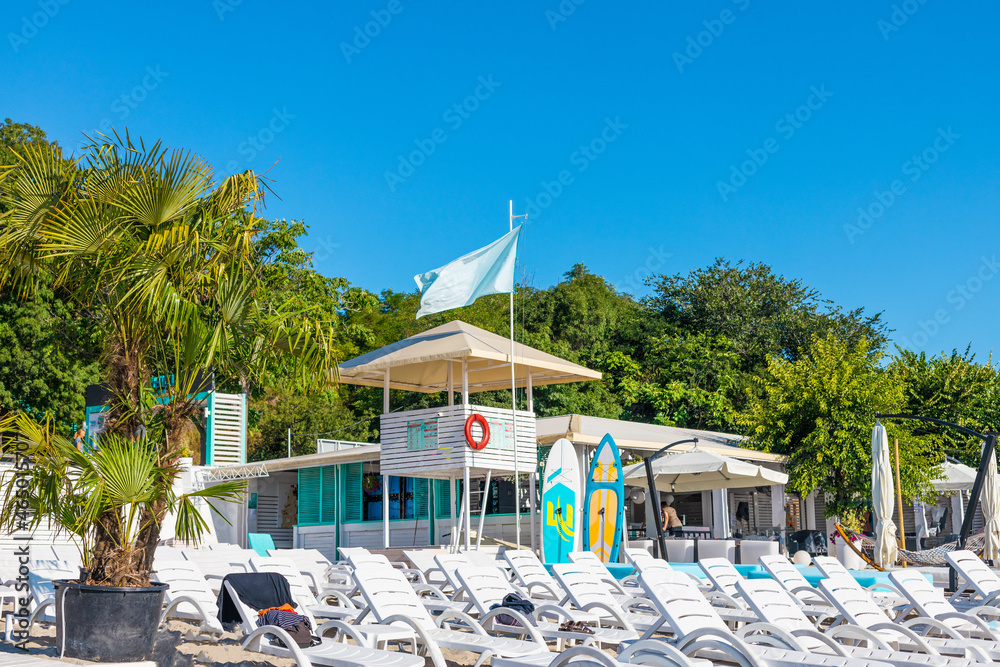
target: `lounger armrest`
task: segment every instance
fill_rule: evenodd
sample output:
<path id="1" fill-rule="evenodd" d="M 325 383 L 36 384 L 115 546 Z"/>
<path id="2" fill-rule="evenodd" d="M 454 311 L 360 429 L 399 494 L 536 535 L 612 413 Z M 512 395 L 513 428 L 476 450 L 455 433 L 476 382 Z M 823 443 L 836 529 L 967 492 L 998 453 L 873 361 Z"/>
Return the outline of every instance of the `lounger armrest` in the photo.
<path id="1" fill-rule="evenodd" d="M 339 606 L 351 609 L 358 609 L 358 607 L 354 602 L 354 601 L 341 591 L 334 589 L 329 589 L 322 591 L 322 603 L 326 604 L 326 600 L 333 597 L 339 604 L 335 606 Z"/>
<path id="2" fill-rule="evenodd" d="M 336 631 L 353 639 L 358 646 L 369 646 L 369 642 L 358 632 L 358 626 L 352 626 L 340 620 L 335 619 L 323 623 L 316 629 L 316 633 L 320 638 L 324 637 L 332 631 Z M 374 627 L 369 625 L 368 627 Z"/>
<path id="3" fill-rule="evenodd" d="M 212 573 L 206 573 L 203 575 L 206 580 L 216 579 L 219 580 L 223 580 L 225 577 L 225 575 L 221 575 Z"/>
<path id="4" fill-rule="evenodd" d="M 832 627 L 826 630 L 825 634 L 834 639 L 862 640 L 868 643 L 868 646 L 891 652 L 895 651 L 883 638 L 865 628 L 844 623 L 840 625 Z"/>
<path id="5" fill-rule="evenodd" d="M 627 611 L 633 607 L 638 605 L 639 606 L 651 607 L 651 603 L 648 598 L 636 596 L 632 596 L 618 601 L 621 607 Z"/>
<path id="6" fill-rule="evenodd" d="M 717 599 L 725 604 L 723 606 L 739 610 L 746 610 L 746 605 L 726 593 L 719 591 L 706 592 L 706 598 L 711 602 Z"/>
<path id="7" fill-rule="evenodd" d="M 535 582 L 525 587 L 529 595 L 532 595 L 535 588 L 540 588 L 549 593 L 553 600 L 560 600 L 561 598 L 560 594 L 555 591 L 547 582 Z"/>
<path id="8" fill-rule="evenodd" d="M 808 585 L 800 585 L 790 589 L 790 592 L 795 599 L 799 599 L 798 596 L 799 593 L 805 593 L 814 599 L 820 601 L 825 604 L 830 604 L 830 602 L 823 594 L 820 590 Z"/>
<path id="9" fill-rule="evenodd" d="M 446 661 L 437 643 L 415 619 L 401 614 L 396 614 L 380 620 L 380 625 L 405 624 L 413 629 L 419 643 L 423 644 L 434 665 L 445 665 Z"/>
<path id="10" fill-rule="evenodd" d="M 488 634 L 478 621 L 465 612 L 452 609 L 453 610 L 446 610 L 433 619 L 438 628 L 443 628 L 444 622 L 452 619 L 460 621 L 465 624 L 476 634 L 484 636 L 488 636 Z"/>
<path id="11" fill-rule="evenodd" d="M 247 573 L 250 571 L 245 563 L 238 562 L 233 562 L 229 563 L 230 568 L 231 567 L 239 568 L 240 572 Z"/>
<path id="12" fill-rule="evenodd" d="M 926 628 L 923 632 L 918 634 L 926 635 L 930 629 L 935 629 L 941 632 L 947 637 L 960 640 L 966 638 L 960 632 L 937 619 L 933 619 L 928 617 L 918 617 L 898 623 L 902 626 L 911 629 L 922 627 Z"/>
<path id="13" fill-rule="evenodd" d="M 634 631 L 636 630 L 627 619 L 623 617 L 620 611 L 600 601 L 595 601 L 584 605 L 581 609 L 581 611 L 591 611 L 595 609 L 600 609 L 605 611 L 615 619 L 623 629 Z"/>
<path id="14" fill-rule="evenodd" d="M 769 623 L 761 622 L 747 624 L 734 633 L 738 637 L 749 644 L 759 643 L 753 639 L 756 632 L 761 634 L 756 636 L 766 635 L 779 640 L 781 645 L 776 648 L 785 648 L 789 650 L 808 652 L 795 637 L 786 631 Z M 773 642 L 766 641 L 762 643 L 774 646 Z"/>
<path id="15" fill-rule="evenodd" d="M 418 596 L 422 596 L 425 594 L 430 594 L 431 596 L 443 601 L 447 602 L 452 600 L 438 587 L 434 585 L 426 583 L 420 584 L 413 584 L 412 589 L 416 592 Z"/>
<path id="16" fill-rule="evenodd" d="M 242 649 L 257 652 L 262 652 L 260 645 L 261 641 L 265 636 L 270 635 L 280 639 L 300 667 L 311 667 L 312 664 L 308 657 L 303 653 L 294 640 L 285 630 L 277 626 L 271 625 L 267 625 L 258 628 L 246 636 L 242 643 Z"/>
<path id="17" fill-rule="evenodd" d="M 735 664 L 748 665 L 755 667 L 764 667 L 764 663 L 758 658 L 747 644 L 734 635 L 724 632 L 720 629 L 708 627 L 694 631 L 678 641 L 677 648 L 687 656 L 691 656 L 698 651 L 704 649 L 716 650 L 730 656 Z"/>
<path id="18" fill-rule="evenodd" d="M 553 616 L 557 619 L 562 618 L 568 620 L 573 620 L 573 614 L 569 611 L 563 608 L 553 604 L 543 604 L 535 606 L 534 616 L 537 621 L 547 615 Z"/>
<path id="19" fill-rule="evenodd" d="M 903 597 L 899 590 L 895 587 L 890 584 L 883 582 L 877 582 L 866 587 L 866 590 L 871 591 L 877 591 L 881 590 L 890 592 L 902 598 Z"/>
<path id="20" fill-rule="evenodd" d="M 547 648 L 545 641 L 535 625 L 535 620 L 526 616 L 515 609 L 505 607 L 501 607 L 489 611 L 479 619 L 481 626 L 485 628 L 487 621 L 491 621 L 497 616 L 502 614 L 507 615 L 515 619 L 521 626 L 511 626 L 507 624 L 498 624 L 503 626 L 505 630 L 512 629 L 522 635 L 528 635 L 534 643 Z"/>
<path id="21" fill-rule="evenodd" d="M 998 636 L 983 619 L 975 615 L 969 613 L 955 612 L 947 612 L 936 616 L 937 620 L 942 621 L 954 618 L 971 625 L 981 633 L 984 639 L 997 640 Z"/>
<path id="22" fill-rule="evenodd" d="M 809 637 L 821 642 L 830 648 L 837 655 L 843 657 L 851 657 L 842 645 L 836 642 L 828 636 L 815 630 L 803 628 L 799 628 L 790 632 L 795 637 Z"/>
<path id="23" fill-rule="evenodd" d="M 38 619 L 45 611 L 48 607 L 54 607 L 55 603 L 54 597 L 50 597 L 37 603 L 37 605 L 30 615 L 28 621 L 28 632 L 30 633 L 31 628 Z M 52 613 L 55 613 L 54 608 Z"/>
<path id="24" fill-rule="evenodd" d="M 586 656 L 586 663 L 598 663 L 606 667 L 619 667 L 621 660 L 617 661 L 606 653 L 590 646 L 575 646 L 561 652 L 549 663 L 548 667 L 562 667 L 580 656 Z"/>
<path id="25" fill-rule="evenodd" d="M 890 622 L 879 622 L 868 627 L 872 631 L 887 631 L 897 633 L 902 635 L 917 645 L 921 652 L 933 655 L 941 655 L 938 651 L 927 643 L 921 636 L 908 627 Z M 917 621 L 922 619 L 913 619 Z"/>
<path id="26" fill-rule="evenodd" d="M 1000 608 L 992 606 L 980 606 L 968 609 L 964 612 L 965 614 L 979 618 L 986 617 L 994 619 L 1000 619 Z"/>
<path id="27" fill-rule="evenodd" d="M 609 584 L 614 591 L 623 596 L 628 596 L 629 594 L 621 584 L 620 582 L 612 577 L 608 576 L 601 579 L 602 582 Z"/>
<path id="28" fill-rule="evenodd" d="M 712 584 L 692 573 L 687 571 L 683 571 L 682 573 L 691 579 L 694 584 L 702 591 L 710 590 L 714 587 Z"/>
<path id="29" fill-rule="evenodd" d="M 202 618 L 201 625 L 206 626 L 214 633 L 222 634 L 223 629 L 217 619 L 217 613 L 212 613 L 202 602 L 187 595 L 181 595 L 171 601 L 166 607 L 161 615 L 160 625 L 164 624 L 171 613 L 175 611 L 178 606 L 183 603 L 187 603 L 193 605 L 198 611 Z"/>
<path id="30" fill-rule="evenodd" d="M 997 601 L 1000 596 L 1000 589 L 990 594 L 983 598 L 982 602 L 982 606 L 996 606 Z"/>
<path id="31" fill-rule="evenodd" d="M 637 659 L 639 664 L 650 664 L 661 665 L 666 664 L 685 665 L 690 664 L 689 658 L 672 645 L 660 640 L 650 639 L 632 642 L 626 647 L 622 648 L 617 657 L 618 663 L 623 664 L 632 663 L 633 659 Z M 643 656 L 647 656 L 652 659 L 643 660 Z M 606 655 L 601 651 L 601 655 Z"/>

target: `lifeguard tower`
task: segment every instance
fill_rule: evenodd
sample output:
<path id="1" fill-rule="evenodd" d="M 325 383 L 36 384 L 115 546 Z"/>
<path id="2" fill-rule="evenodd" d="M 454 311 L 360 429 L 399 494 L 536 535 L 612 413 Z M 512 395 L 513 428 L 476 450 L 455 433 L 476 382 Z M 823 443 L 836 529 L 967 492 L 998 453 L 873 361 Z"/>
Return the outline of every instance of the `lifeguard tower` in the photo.
<path id="1" fill-rule="evenodd" d="M 444 484 L 427 484 L 430 489 L 446 490 L 450 498 L 462 498 L 458 516 L 452 511 L 452 545 L 457 548 L 460 529 L 464 536 L 464 547 L 470 549 L 471 499 L 470 477 L 487 477 L 484 489 L 490 489 L 489 477 L 513 475 L 515 523 L 512 542 L 521 544 L 520 475 L 529 474 L 530 536 L 534 538 L 534 478 L 538 460 L 535 418 L 532 393 L 535 386 L 601 379 L 601 373 L 515 342 L 511 359 L 511 340 L 460 321 L 453 321 L 350 360 L 340 365 L 340 380 L 346 383 L 383 388 L 383 411 L 380 420 L 381 447 L 379 461 L 384 488 L 388 488 L 389 476 L 444 480 Z M 513 382 L 516 387 L 526 389 L 526 410 L 470 405 L 470 393 L 510 389 Z M 390 393 L 392 389 L 425 393 L 446 392 L 447 399 L 441 407 L 397 412 L 391 410 Z M 389 548 L 389 512 L 383 512 L 383 546 Z M 458 393 L 461 403 L 454 403 Z"/>

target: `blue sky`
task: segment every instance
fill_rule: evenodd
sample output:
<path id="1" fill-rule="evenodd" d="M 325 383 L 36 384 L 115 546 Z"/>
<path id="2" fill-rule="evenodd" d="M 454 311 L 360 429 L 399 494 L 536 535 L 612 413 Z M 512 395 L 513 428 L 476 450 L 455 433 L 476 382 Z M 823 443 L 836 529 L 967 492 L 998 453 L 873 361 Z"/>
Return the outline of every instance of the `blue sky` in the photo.
<path id="1" fill-rule="evenodd" d="M 80 146 L 83 133 L 110 126 L 202 154 L 222 175 L 251 167 L 275 180 L 267 216 L 305 219 L 318 269 L 369 289 L 414 289 L 413 276 L 490 242 L 507 231 L 508 200 L 532 214 L 524 234 L 519 269 L 538 287 L 550 286 L 579 261 L 627 292 L 643 294 L 647 271 L 674 273 L 708 265 L 717 256 L 769 263 L 780 274 L 801 279 L 843 307 L 883 311 L 899 344 L 932 352 L 972 345 L 983 361 L 993 348 L 1000 302 L 1000 241 L 996 238 L 1000 137 L 996 129 L 1000 7 L 990 3 L 903 2 L 769 3 L 753 0 L 669 3 L 614 3 L 598 0 L 525 3 L 435 3 L 404 0 L 329 3 L 189 0 L 160 3 L 8 0 L 1 18 L 2 116 L 39 125 L 69 149 Z"/>

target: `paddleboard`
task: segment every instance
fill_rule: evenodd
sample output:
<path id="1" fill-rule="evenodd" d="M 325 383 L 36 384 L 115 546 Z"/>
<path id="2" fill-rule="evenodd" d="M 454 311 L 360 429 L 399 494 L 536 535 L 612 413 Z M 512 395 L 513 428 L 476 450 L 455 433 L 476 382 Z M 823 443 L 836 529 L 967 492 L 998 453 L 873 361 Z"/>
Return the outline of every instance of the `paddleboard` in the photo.
<path id="1" fill-rule="evenodd" d="M 552 445 L 543 471 L 541 528 L 543 561 L 547 563 L 561 563 L 569 561 L 568 554 L 579 549 L 580 539 L 580 506 L 582 498 L 582 482 L 576 450 L 567 439 L 560 439 Z"/>
<path id="2" fill-rule="evenodd" d="M 602 440 L 593 456 L 587 478 L 584 496 L 585 513 L 583 542 L 584 548 L 593 552 L 605 563 L 618 561 L 624 517 L 624 486 L 620 453 L 611 435 L 607 433 Z"/>

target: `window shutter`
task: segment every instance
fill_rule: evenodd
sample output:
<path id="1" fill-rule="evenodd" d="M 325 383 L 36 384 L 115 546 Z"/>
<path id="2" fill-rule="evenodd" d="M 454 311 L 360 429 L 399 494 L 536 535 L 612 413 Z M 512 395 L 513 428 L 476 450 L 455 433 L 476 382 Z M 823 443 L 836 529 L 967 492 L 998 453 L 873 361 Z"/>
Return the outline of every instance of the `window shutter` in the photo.
<path id="1" fill-rule="evenodd" d="M 344 521 L 361 521 L 362 515 L 363 493 L 362 495 L 363 468 L 363 463 L 353 463 L 344 465 Z"/>
<path id="2" fill-rule="evenodd" d="M 320 523 L 320 500 L 322 475 L 320 468 L 303 468 L 298 471 L 298 525 L 314 525 Z"/>
<path id="3" fill-rule="evenodd" d="M 428 514 L 429 490 L 428 479 L 416 478 L 413 481 L 414 510 L 415 518 L 420 519 L 427 518 Z"/>
<path id="4" fill-rule="evenodd" d="M 320 506 L 321 522 L 325 524 L 333 524 L 336 520 L 336 466 L 327 466 L 322 468 L 322 486 L 320 502 Z"/>
<path id="5" fill-rule="evenodd" d="M 452 516 L 450 507 L 451 503 L 451 484 L 450 480 L 434 479 L 435 489 L 435 514 L 437 518 L 448 518 Z"/>

